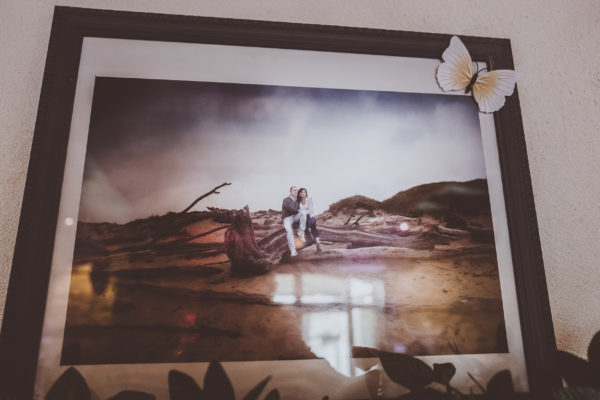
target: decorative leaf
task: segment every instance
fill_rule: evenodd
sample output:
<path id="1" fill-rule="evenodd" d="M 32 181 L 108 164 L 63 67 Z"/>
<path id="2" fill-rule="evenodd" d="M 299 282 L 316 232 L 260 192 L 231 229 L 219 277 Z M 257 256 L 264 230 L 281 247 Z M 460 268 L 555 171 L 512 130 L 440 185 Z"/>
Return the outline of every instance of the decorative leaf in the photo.
<path id="1" fill-rule="evenodd" d="M 83 376 L 74 368 L 70 367 L 56 380 L 47 393 L 45 399 L 48 400 L 89 400 L 91 396 L 89 388 Z"/>
<path id="2" fill-rule="evenodd" d="M 409 393 L 400 397 L 401 400 L 444 400 L 450 398 L 446 394 L 435 390 L 430 388 L 426 388 L 424 389 L 420 389 Z"/>
<path id="3" fill-rule="evenodd" d="M 440 383 L 444 385 L 448 385 L 450 381 L 455 374 L 456 370 L 455 366 L 451 363 L 445 363 L 441 364 L 435 363 L 433 365 L 433 381 Z"/>
<path id="4" fill-rule="evenodd" d="M 245 396 L 243 400 L 256 400 L 262 392 L 267 384 L 271 378 L 271 376 L 268 376 L 265 378 L 260 382 Z"/>
<path id="5" fill-rule="evenodd" d="M 234 400 L 234 393 L 232 385 L 224 370 L 219 362 L 215 362 L 211 362 L 204 378 L 204 386 L 205 398 L 208 400 Z"/>
<path id="6" fill-rule="evenodd" d="M 589 362 L 592 368 L 595 372 L 600 382 L 600 330 L 594 336 L 590 342 L 587 353 Z"/>
<path id="7" fill-rule="evenodd" d="M 366 372 L 370 370 L 378 364 L 379 351 L 375 349 L 367 347 L 356 346 L 352 346 L 351 350 L 352 352 L 352 357 L 354 360 L 354 366 L 361 369 Z"/>
<path id="8" fill-rule="evenodd" d="M 116 395 L 106 400 L 155 400 L 156 398 L 155 396 L 147 393 L 135 391 L 121 391 Z"/>
<path id="9" fill-rule="evenodd" d="M 591 366 L 588 362 L 570 353 L 562 351 L 558 351 L 559 368 L 562 375 L 569 387 L 588 386 L 595 387 L 597 383 L 597 379 Z"/>
<path id="10" fill-rule="evenodd" d="M 370 398 L 377 398 L 378 394 L 381 390 L 382 375 L 384 372 L 379 369 L 375 369 L 370 371 L 363 375 L 364 379 L 363 385 L 365 385 L 370 396 Z"/>
<path id="11" fill-rule="evenodd" d="M 486 391 L 485 389 L 470 372 L 467 372 L 468 375 L 471 380 L 475 383 L 482 393 L 485 393 Z"/>
<path id="12" fill-rule="evenodd" d="M 515 398 L 515 392 L 514 388 L 511 374 L 509 370 L 503 370 L 498 373 L 492 377 L 492 379 L 488 382 L 486 394 L 490 400 L 509 400 Z"/>
<path id="13" fill-rule="evenodd" d="M 371 358 L 378 357 L 380 352 L 376 349 L 367 347 L 356 346 L 352 346 L 352 357 L 355 358 Z"/>
<path id="14" fill-rule="evenodd" d="M 593 388 L 585 387 L 570 387 L 568 388 L 564 388 L 557 391 L 553 392 L 552 397 L 553 400 L 596 400 L 600 399 L 600 391 Z"/>
<path id="15" fill-rule="evenodd" d="M 170 399 L 173 400 L 199 400 L 203 398 L 203 393 L 193 378 L 183 372 L 175 370 L 170 370 L 168 376 L 168 380 Z"/>
<path id="16" fill-rule="evenodd" d="M 408 355 L 395 353 L 384 352 L 380 352 L 379 355 L 383 368 L 391 380 L 406 387 L 412 391 L 424 388 L 427 385 L 433 381 L 433 370 L 424 362 L 414 357 Z"/>
<path id="17" fill-rule="evenodd" d="M 280 400 L 280 396 L 278 390 L 276 389 L 272 389 L 265 398 L 264 400 Z"/>

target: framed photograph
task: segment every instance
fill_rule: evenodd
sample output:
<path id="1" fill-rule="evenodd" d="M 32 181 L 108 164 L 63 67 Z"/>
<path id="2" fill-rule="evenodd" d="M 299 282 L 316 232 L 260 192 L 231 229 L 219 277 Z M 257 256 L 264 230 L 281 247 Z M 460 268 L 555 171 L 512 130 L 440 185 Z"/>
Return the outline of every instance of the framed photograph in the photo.
<path id="1" fill-rule="evenodd" d="M 0 377 L 7 398 L 44 398 L 56 380 L 72 366 L 85 378 L 94 399 L 105 399 L 125 390 L 141 391 L 168 400 L 170 371 L 186 374 L 201 385 L 211 362 L 219 362 L 240 399 L 268 375 L 264 394 L 276 388 L 283 399 L 348 399 L 395 398 L 408 391 L 383 372 L 377 353 L 414 355 L 426 363 L 452 363 L 457 369 L 451 384 L 466 392 L 479 390 L 468 374 L 485 383 L 499 370 L 510 370 L 516 390 L 538 392 L 560 385 L 554 358 L 554 339 L 517 92 L 495 113 L 481 113 L 470 93 L 441 91 L 435 76 L 451 35 L 108 11 L 56 7 L 1 335 L 2 369 Z M 513 68 L 509 40 L 463 36 L 463 41 L 479 69 Z"/>

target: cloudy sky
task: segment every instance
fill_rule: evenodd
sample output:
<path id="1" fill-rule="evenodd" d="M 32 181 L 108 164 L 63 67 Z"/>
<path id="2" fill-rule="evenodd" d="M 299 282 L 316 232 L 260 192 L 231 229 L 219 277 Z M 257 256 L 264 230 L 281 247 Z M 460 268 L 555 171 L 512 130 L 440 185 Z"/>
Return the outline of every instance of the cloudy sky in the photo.
<path id="1" fill-rule="evenodd" d="M 443 181 L 463 181 L 486 177 L 477 109 L 469 96 L 458 96 L 275 86 L 113 78 L 96 78 L 84 175 L 79 220 L 91 222 L 126 222 L 139 218 L 182 210 L 201 194 L 224 182 L 233 183 L 196 205 L 197 211 L 209 206 L 240 208 L 247 204 L 251 210 L 279 209 L 291 185 L 307 187 L 318 214 L 337 200 L 358 194 L 381 200 L 419 184 Z"/>

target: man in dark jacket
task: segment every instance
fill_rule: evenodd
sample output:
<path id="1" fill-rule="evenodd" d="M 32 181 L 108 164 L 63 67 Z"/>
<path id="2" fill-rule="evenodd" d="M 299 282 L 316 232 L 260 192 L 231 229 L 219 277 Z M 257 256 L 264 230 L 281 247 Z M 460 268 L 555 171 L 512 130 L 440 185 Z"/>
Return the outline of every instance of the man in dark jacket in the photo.
<path id="1" fill-rule="evenodd" d="M 299 221 L 300 223 L 298 234 L 301 240 L 305 241 L 304 233 L 306 228 L 306 219 L 301 217 L 297 200 L 298 189 L 295 185 L 290 188 L 290 195 L 282 200 L 282 212 L 283 224 L 287 234 L 287 239 L 290 252 L 292 257 L 297 255 L 297 254 L 294 242 L 293 225 L 294 222 Z"/>

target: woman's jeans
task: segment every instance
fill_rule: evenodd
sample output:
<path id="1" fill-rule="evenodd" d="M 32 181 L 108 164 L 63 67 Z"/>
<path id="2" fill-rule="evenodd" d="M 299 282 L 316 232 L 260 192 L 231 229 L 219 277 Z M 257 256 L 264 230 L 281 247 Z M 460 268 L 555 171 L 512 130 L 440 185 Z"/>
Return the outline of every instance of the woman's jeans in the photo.
<path id="1" fill-rule="evenodd" d="M 310 229 L 314 239 L 316 240 L 319 236 L 319 235 L 316 224 L 316 218 L 313 217 L 309 215 L 307 215 L 306 222 L 306 227 Z"/>

